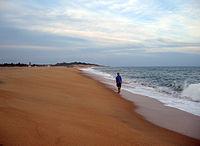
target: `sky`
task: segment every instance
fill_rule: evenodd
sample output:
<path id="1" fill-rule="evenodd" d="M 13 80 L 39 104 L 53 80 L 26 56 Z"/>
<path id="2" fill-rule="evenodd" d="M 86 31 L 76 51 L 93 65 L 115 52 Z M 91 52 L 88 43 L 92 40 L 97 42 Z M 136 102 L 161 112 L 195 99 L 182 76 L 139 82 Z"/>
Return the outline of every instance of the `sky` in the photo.
<path id="1" fill-rule="evenodd" d="M 9 62 L 19 63 L 17 62 L 27 63 L 29 62 L 42 64 L 48 63 L 80 61 L 104 65 L 117 66 L 200 66 L 200 4 L 199 0 L 91 0 L 0 0 L 0 63 Z"/>

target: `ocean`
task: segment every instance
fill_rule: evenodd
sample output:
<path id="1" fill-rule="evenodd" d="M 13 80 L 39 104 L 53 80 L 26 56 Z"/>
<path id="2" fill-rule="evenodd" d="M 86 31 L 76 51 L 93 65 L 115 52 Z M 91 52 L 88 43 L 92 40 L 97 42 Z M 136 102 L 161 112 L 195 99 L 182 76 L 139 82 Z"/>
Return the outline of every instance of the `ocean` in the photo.
<path id="1" fill-rule="evenodd" d="M 146 96 L 150 98 L 153 98 L 161 102 L 166 106 L 168 106 L 176 108 L 195 115 L 200 116 L 200 67 L 94 67 L 92 68 L 87 68 L 81 69 L 87 73 L 94 74 L 97 76 L 101 77 L 103 82 L 111 86 L 115 86 L 115 81 L 116 73 L 119 72 L 123 80 L 122 91 L 125 90 L 132 93 Z"/>

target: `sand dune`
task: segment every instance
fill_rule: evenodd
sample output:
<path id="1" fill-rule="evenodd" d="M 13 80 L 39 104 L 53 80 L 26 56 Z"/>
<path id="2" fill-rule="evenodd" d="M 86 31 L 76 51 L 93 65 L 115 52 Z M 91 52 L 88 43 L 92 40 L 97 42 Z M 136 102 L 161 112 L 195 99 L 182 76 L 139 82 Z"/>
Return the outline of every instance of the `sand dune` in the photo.
<path id="1" fill-rule="evenodd" d="M 200 145 L 200 141 L 188 137 L 159 127 L 152 124 L 147 121 L 141 116 L 134 112 L 135 106 L 130 102 L 123 99 L 117 94 L 100 83 L 85 76 L 81 72 L 74 68 L 54 67 L 47 68 L 43 67 L 38 67 L 36 68 L 0 68 L 0 144 L 7 145 L 91 145 L 187 145 Z"/>

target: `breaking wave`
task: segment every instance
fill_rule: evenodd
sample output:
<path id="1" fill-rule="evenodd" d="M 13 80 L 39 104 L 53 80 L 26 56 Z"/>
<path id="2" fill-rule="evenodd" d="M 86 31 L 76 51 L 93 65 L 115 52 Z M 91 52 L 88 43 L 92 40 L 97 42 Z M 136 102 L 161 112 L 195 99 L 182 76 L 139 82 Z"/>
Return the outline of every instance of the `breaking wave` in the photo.
<path id="1" fill-rule="evenodd" d="M 191 98 L 193 101 L 200 102 L 200 83 L 196 84 L 191 84 L 183 90 L 181 96 Z"/>

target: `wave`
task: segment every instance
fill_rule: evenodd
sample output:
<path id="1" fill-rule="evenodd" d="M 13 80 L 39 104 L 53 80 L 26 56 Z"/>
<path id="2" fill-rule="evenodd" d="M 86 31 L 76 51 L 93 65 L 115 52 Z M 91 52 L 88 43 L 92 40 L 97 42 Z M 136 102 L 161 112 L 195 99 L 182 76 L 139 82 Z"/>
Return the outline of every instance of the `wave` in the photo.
<path id="1" fill-rule="evenodd" d="M 137 80 L 128 78 L 124 78 L 124 83 L 128 83 L 126 85 L 126 87 L 133 87 L 135 90 L 138 86 L 139 87 L 145 90 L 149 90 L 153 91 L 154 90 L 160 93 L 168 94 L 169 95 L 173 96 L 177 98 L 177 97 L 182 98 L 189 100 L 195 101 L 196 102 L 200 102 L 200 83 L 196 84 L 188 84 L 185 80 L 184 84 L 179 83 L 175 82 L 169 84 L 164 87 L 165 86 L 153 86 L 149 83 L 141 82 Z M 114 75 L 112 75 L 108 73 L 97 70 L 96 69 L 92 67 L 93 68 L 85 68 L 79 69 L 85 72 L 90 73 L 101 76 L 102 77 L 106 79 L 112 80 L 116 80 L 115 79 Z"/>
<path id="2" fill-rule="evenodd" d="M 191 84 L 183 90 L 181 96 L 183 97 L 187 97 L 192 99 L 193 101 L 200 102 L 200 83 L 196 84 Z"/>
<path id="3" fill-rule="evenodd" d="M 101 76 L 102 77 L 107 79 L 111 79 L 114 80 L 115 78 L 111 75 L 107 73 L 95 70 L 95 68 L 94 70 L 92 66 L 91 68 L 81 68 L 79 69 L 87 73 L 90 73 Z"/>

